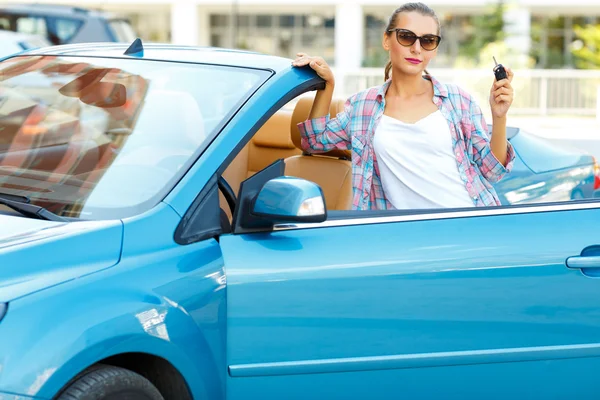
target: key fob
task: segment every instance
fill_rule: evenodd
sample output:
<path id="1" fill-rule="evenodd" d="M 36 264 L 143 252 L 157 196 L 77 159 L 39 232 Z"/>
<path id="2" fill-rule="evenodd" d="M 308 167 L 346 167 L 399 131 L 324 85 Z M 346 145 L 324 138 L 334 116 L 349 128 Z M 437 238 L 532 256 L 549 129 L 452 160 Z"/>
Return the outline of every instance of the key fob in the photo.
<path id="1" fill-rule="evenodd" d="M 503 64 L 497 64 L 493 70 L 497 81 L 508 78 L 507 77 L 507 74 L 505 68 L 501 65 Z"/>

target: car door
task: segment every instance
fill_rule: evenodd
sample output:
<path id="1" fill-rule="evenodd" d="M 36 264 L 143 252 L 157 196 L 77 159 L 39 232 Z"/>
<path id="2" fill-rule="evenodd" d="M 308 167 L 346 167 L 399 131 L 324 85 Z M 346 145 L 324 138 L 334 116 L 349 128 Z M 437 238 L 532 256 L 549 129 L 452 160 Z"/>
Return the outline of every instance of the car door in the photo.
<path id="1" fill-rule="evenodd" d="M 398 213 L 345 212 L 318 224 L 287 224 L 260 232 L 224 235 L 220 239 L 228 283 L 227 351 L 229 399 L 318 399 L 549 398 L 597 398 L 600 392 L 596 377 L 600 364 L 600 214 L 597 203 L 581 202 L 559 204 L 426 213 Z"/>

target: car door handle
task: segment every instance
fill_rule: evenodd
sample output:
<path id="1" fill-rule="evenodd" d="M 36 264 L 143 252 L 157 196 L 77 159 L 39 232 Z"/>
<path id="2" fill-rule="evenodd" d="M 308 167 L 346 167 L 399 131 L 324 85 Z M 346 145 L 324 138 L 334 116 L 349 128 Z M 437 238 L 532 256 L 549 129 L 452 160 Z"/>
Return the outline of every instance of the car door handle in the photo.
<path id="1" fill-rule="evenodd" d="M 567 258 L 566 263 L 567 267 L 577 269 L 600 269 L 600 256 L 575 256 Z"/>

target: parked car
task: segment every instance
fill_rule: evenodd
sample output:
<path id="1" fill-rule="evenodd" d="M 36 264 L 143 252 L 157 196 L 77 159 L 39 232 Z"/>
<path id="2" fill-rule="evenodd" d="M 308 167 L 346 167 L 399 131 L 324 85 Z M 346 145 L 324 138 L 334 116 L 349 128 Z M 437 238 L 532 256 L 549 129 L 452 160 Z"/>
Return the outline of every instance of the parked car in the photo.
<path id="1" fill-rule="evenodd" d="M 135 32 L 127 19 L 111 13 L 73 6 L 46 4 L 16 4 L 12 5 L 0 5 L 0 29 L 23 33 L 40 35 L 47 38 L 53 45 L 73 43 L 98 42 L 132 42 L 136 37 Z"/>
<path id="2" fill-rule="evenodd" d="M 469 209 L 348 211 L 351 168 L 345 151 L 309 156 L 299 150 L 297 122 L 305 119 L 312 100 L 302 97 L 290 112 L 283 106 L 324 84 L 309 68 L 291 68 L 291 60 L 247 52 L 162 45 L 143 46 L 138 42 L 131 45 L 59 46 L 34 51 L 0 62 L 0 127 L 17 126 L 0 133 L 0 242 L 0 398 L 5 399 L 303 399 L 440 398 L 522 398 L 524 394 L 544 398 L 596 398 L 600 326 L 599 233 L 600 204 L 592 199 L 563 201 L 553 194 L 560 191 L 568 199 L 576 186 L 594 185 L 594 163 L 585 155 L 567 155 L 516 129 L 509 134 L 519 156 L 514 173 L 504 185 L 505 206 Z M 37 155 L 64 140 L 54 157 Z M 335 101 L 332 113 L 344 105 Z M 534 198 L 544 202 L 523 205 Z"/>
<path id="3" fill-rule="evenodd" d="M 27 50 L 38 48 L 51 46 L 51 43 L 41 36 L 28 34 L 24 34 L 0 30 L 0 58 L 2 58 Z"/>
<path id="4" fill-rule="evenodd" d="M 569 149 L 562 148 L 536 135 L 518 128 L 508 128 L 507 134 L 517 153 L 517 157 L 511 173 L 494 186 L 502 203 L 508 205 L 554 202 L 593 198 L 596 192 L 600 187 L 600 171 L 596 159 L 591 155 Z"/>

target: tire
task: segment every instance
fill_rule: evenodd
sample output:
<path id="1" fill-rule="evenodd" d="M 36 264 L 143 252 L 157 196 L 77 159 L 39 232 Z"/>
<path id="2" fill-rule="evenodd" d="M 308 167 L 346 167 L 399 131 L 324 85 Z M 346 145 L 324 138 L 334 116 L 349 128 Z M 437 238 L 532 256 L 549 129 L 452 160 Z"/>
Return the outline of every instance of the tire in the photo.
<path id="1" fill-rule="evenodd" d="M 87 371 L 74 380 L 58 398 L 58 400 L 165 400 L 155 386 L 148 380 L 142 376 L 132 371 L 118 367 L 108 366 L 100 366 Z"/>

